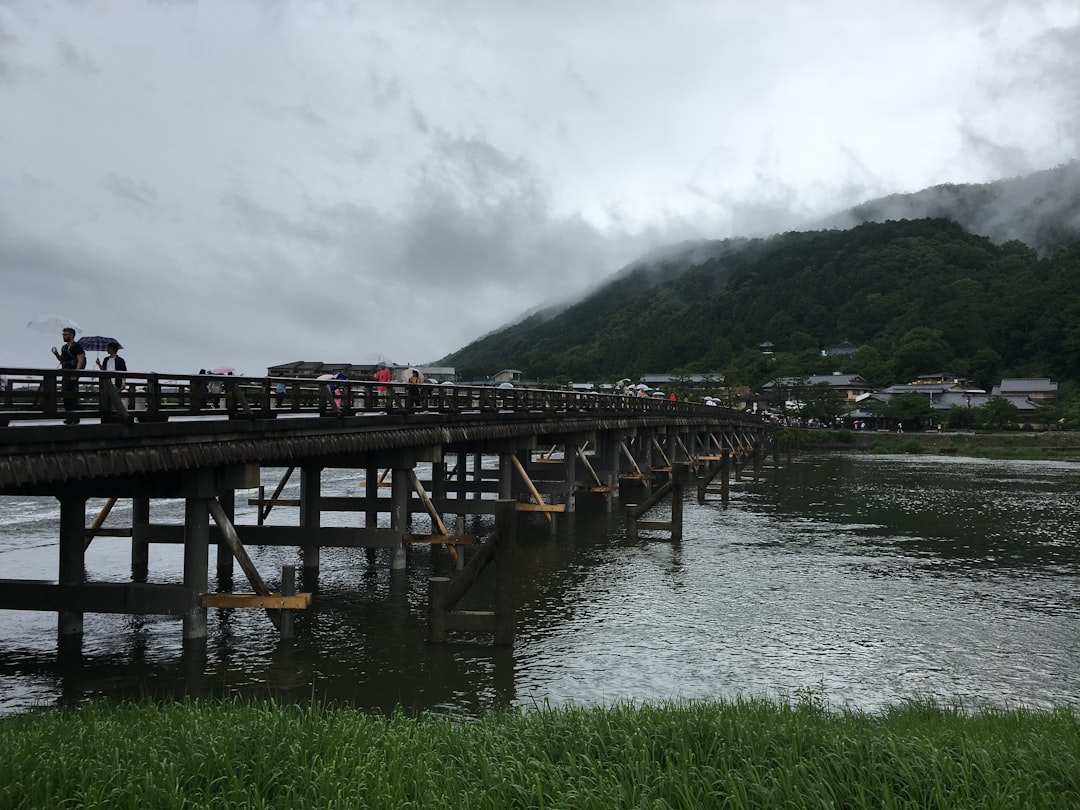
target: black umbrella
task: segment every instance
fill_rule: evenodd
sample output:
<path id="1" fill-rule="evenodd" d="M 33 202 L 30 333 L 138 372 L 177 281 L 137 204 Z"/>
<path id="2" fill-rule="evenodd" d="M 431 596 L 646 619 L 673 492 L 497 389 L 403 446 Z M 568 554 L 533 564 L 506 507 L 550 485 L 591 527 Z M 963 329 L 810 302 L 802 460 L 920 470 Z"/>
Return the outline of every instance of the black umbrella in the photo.
<path id="1" fill-rule="evenodd" d="M 94 335 L 92 336 L 85 336 L 77 339 L 85 351 L 106 351 L 109 343 L 117 343 L 119 348 L 123 348 L 115 338 L 104 336 Z"/>

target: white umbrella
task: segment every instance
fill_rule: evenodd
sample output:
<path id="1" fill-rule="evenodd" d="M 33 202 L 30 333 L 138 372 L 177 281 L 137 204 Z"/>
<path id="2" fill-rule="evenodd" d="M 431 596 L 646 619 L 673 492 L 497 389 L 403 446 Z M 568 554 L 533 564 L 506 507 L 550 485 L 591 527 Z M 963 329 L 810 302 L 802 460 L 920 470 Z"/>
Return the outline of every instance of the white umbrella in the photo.
<path id="1" fill-rule="evenodd" d="M 501 389 L 511 389 L 515 387 L 509 382 L 504 382 L 497 386 Z"/>
<path id="2" fill-rule="evenodd" d="M 77 334 L 82 331 L 82 327 L 72 319 L 62 315 L 54 314 L 44 314 L 36 317 L 27 322 L 26 327 L 42 333 L 50 333 L 59 332 L 65 328 L 71 328 L 75 330 Z"/>

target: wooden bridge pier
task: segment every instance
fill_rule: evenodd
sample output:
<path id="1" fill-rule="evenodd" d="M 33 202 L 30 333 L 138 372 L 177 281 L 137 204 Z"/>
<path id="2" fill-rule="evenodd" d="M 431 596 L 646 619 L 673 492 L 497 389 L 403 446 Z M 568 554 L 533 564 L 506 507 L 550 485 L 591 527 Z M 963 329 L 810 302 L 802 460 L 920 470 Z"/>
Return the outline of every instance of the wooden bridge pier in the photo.
<path id="1" fill-rule="evenodd" d="M 640 538 L 640 531 L 666 531 L 670 533 L 670 541 L 675 542 L 681 541 L 683 536 L 683 490 L 684 464 L 675 463 L 666 482 L 650 493 L 641 504 L 626 504 L 626 520 L 628 537 L 635 540 Z M 666 521 L 644 521 L 639 519 L 668 495 L 670 499 L 670 519 Z"/>

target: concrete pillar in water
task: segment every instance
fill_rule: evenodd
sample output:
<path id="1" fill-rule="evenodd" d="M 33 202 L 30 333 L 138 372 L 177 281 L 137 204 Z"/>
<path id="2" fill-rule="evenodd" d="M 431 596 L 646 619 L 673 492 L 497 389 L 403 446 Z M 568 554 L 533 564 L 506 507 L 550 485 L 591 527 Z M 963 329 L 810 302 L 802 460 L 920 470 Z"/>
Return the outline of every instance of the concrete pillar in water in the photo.
<path id="1" fill-rule="evenodd" d="M 61 586 L 76 586 L 85 583 L 85 561 L 86 496 L 80 495 L 64 495 L 59 498 L 60 502 L 59 571 L 58 581 Z M 83 613 L 79 611 L 59 611 L 58 616 L 58 633 L 60 637 L 80 637 L 83 632 Z"/>

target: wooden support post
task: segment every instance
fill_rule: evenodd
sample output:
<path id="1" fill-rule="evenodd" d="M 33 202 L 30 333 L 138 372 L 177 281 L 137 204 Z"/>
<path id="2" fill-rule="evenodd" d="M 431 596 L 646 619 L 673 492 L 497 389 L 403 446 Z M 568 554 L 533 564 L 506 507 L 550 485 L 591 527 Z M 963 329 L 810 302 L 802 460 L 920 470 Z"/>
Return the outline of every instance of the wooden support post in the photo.
<path id="1" fill-rule="evenodd" d="M 286 596 L 291 596 L 296 594 L 295 581 L 295 566 L 283 564 L 281 576 L 281 595 Z M 280 635 L 283 640 L 290 640 L 294 638 L 294 611 L 290 609 L 280 610 Z"/>
<path id="2" fill-rule="evenodd" d="M 643 457 L 639 463 L 647 473 L 642 480 L 647 492 L 651 491 L 653 480 L 653 456 L 652 449 L 653 437 L 651 433 L 647 436 L 639 434 L 636 440 L 636 444 L 639 454 Z"/>
<path id="3" fill-rule="evenodd" d="M 729 449 L 725 448 L 722 452 L 721 487 L 721 497 L 722 503 L 726 505 L 729 500 L 730 481 L 729 483 L 730 474 L 731 454 Z"/>
<path id="4" fill-rule="evenodd" d="M 132 502 L 132 533 L 131 556 L 131 577 L 134 582 L 145 582 L 148 576 L 149 544 L 145 539 L 138 539 L 141 532 L 145 532 L 150 520 L 150 500 L 146 497 L 135 497 Z"/>
<path id="5" fill-rule="evenodd" d="M 84 541 L 84 548 L 89 548 L 97 532 L 103 524 L 118 499 L 113 497 L 107 500 L 99 512 L 90 528 L 85 532 Z"/>
<path id="6" fill-rule="evenodd" d="M 378 465 L 373 461 L 369 461 L 365 473 L 365 495 L 367 502 L 367 507 L 365 515 L 365 529 L 374 530 L 378 525 L 378 510 L 377 501 L 379 492 Z M 374 565 L 377 558 L 377 550 L 373 548 L 365 548 L 365 556 L 369 565 Z"/>
<path id="7" fill-rule="evenodd" d="M 469 493 L 467 484 L 468 480 L 467 465 L 468 467 L 468 453 L 464 451 L 459 451 L 457 457 L 455 486 L 457 499 L 461 504 L 465 503 Z M 462 533 L 459 529 L 458 533 Z"/>
<path id="8" fill-rule="evenodd" d="M 576 454 L 584 466 L 597 487 L 604 487 L 605 485 L 596 472 L 592 465 L 589 461 L 584 449 L 580 447 L 575 447 Z M 604 502 L 609 504 L 609 493 L 605 491 L 602 494 Z"/>
<path id="9" fill-rule="evenodd" d="M 430 578 L 428 587 L 429 607 L 429 640 L 434 643 L 445 643 L 450 629 L 493 633 L 495 644 L 513 644 L 516 622 L 514 611 L 514 588 L 509 557 L 516 543 L 516 500 L 500 498 L 495 507 L 496 523 L 495 533 L 484 542 L 458 575 L 451 579 L 440 577 Z M 496 564 L 495 611 L 453 611 L 456 605 L 490 563 Z"/>
<path id="10" fill-rule="evenodd" d="M 231 582 L 234 571 L 234 553 L 227 542 L 220 542 L 217 544 L 216 563 L 217 575 L 219 582 Z M 235 519 L 235 492 L 231 489 L 227 489 L 220 492 L 218 497 L 219 507 L 227 521 L 231 526 Z"/>
<path id="11" fill-rule="evenodd" d="M 638 504 L 626 504 L 626 518 L 627 534 L 629 539 L 634 540 L 640 539 L 637 524 Z"/>
<path id="12" fill-rule="evenodd" d="M 501 501 L 496 504 L 495 519 L 496 542 L 495 551 L 495 611 L 494 644 L 499 645 L 513 645 L 516 628 L 515 601 L 515 590 L 510 559 L 516 545 L 517 537 L 517 515 L 514 501 Z"/>
<path id="13" fill-rule="evenodd" d="M 687 461 L 696 469 L 697 465 L 697 458 L 688 449 L 681 436 L 676 435 L 677 444 L 681 449 Z"/>
<path id="14" fill-rule="evenodd" d="M 671 508 L 671 539 L 675 542 L 681 542 L 683 535 L 683 479 L 685 471 L 682 463 L 673 464 L 672 475 Z"/>
<path id="15" fill-rule="evenodd" d="M 478 452 L 473 454 L 473 460 L 472 469 L 473 475 L 472 479 L 473 485 L 472 500 L 482 500 L 482 493 L 480 485 L 482 480 L 482 454 Z M 502 480 L 500 475 L 500 488 L 502 484 Z M 509 479 L 507 479 L 507 486 L 509 486 Z M 503 497 L 500 489 L 500 497 Z M 508 493 L 505 497 L 509 497 Z"/>
<path id="16" fill-rule="evenodd" d="M 432 487 L 432 496 L 438 500 L 442 500 L 446 498 L 447 491 L 446 482 L 446 464 L 444 459 L 441 458 L 431 463 L 432 475 L 431 483 Z"/>
<path id="17" fill-rule="evenodd" d="M 317 530 L 321 523 L 321 467 L 305 466 L 301 468 L 300 493 L 300 526 L 309 530 Z M 304 580 L 308 581 L 309 577 L 317 578 L 320 565 L 320 548 L 313 542 L 305 542 L 301 548 Z M 312 532 L 313 538 L 317 532 Z M 311 590 L 310 585 L 305 590 Z"/>
<path id="18" fill-rule="evenodd" d="M 625 457 L 629 462 L 636 475 L 641 479 L 644 480 L 644 476 L 636 460 L 624 441 L 620 441 L 619 445 L 621 450 Z"/>
<path id="19" fill-rule="evenodd" d="M 60 502 L 59 570 L 58 583 L 62 588 L 82 585 L 85 581 L 85 524 L 86 498 L 81 495 L 64 495 L 59 498 Z M 83 613 L 79 611 L 59 611 L 58 616 L 58 634 L 60 638 L 81 636 L 83 632 Z"/>
<path id="20" fill-rule="evenodd" d="M 417 494 L 429 515 L 436 533 L 445 536 L 450 535 L 437 510 L 413 470 L 408 470 L 409 481 Z M 458 558 L 458 550 L 451 544 L 444 544 L 452 560 L 456 563 Z"/>
<path id="21" fill-rule="evenodd" d="M 399 538 L 397 543 L 392 550 L 391 570 L 397 571 L 405 569 L 407 561 L 405 547 L 402 539 L 408 531 L 409 475 L 412 470 L 401 468 L 394 468 L 392 475 L 391 516 L 391 527 Z"/>
<path id="22" fill-rule="evenodd" d="M 533 484 L 523 466 L 516 455 L 507 454 L 507 456 L 522 479 L 526 487 L 537 504 L 544 504 L 545 502 L 542 497 Z M 544 512 L 550 524 L 553 520 L 550 512 Z"/>
<path id="23" fill-rule="evenodd" d="M 499 459 L 498 478 L 498 499 L 509 499 L 513 498 L 513 462 L 510 460 L 515 457 L 510 453 L 500 453 Z M 482 479 L 478 475 L 475 480 L 476 485 L 480 483 Z"/>
<path id="24" fill-rule="evenodd" d="M 260 503 L 259 508 L 259 525 L 263 525 L 264 521 L 279 498 L 295 469 L 295 466 L 289 466 L 276 486 L 270 503 Z M 259 497 L 262 502 L 264 493 L 264 487 L 260 486 L 259 491 Z"/>
<path id="25" fill-rule="evenodd" d="M 446 577 L 429 577 L 428 592 L 429 616 L 429 640 L 433 643 L 445 643 L 448 639 L 448 631 L 446 617 L 448 611 L 446 605 L 449 588 L 451 580 Z"/>
<path id="26" fill-rule="evenodd" d="M 651 440 L 651 448 L 655 448 L 663 461 L 666 468 L 671 468 L 671 461 L 654 435 Z"/>
<path id="27" fill-rule="evenodd" d="M 564 499 L 565 511 L 570 512 L 575 511 L 576 502 L 575 489 L 577 482 L 576 460 L 579 452 L 579 445 L 567 443 L 564 447 L 564 480 L 568 483 L 569 487 Z"/>
<path id="28" fill-rule="evenodd" d="M 208 589 L 209 521 L 208 499 L 188 497 L 185 504 L 184 548 L 184 585 L 192 595 L 191 606 L 183 618 L 183 643 L 204 642 L 207 636 L 206 608 L 202 606 L 202 598 Z"/>
<path id="29" fill-rule="evenodd" d="M 260 596 L 268 596 L 271 592 L 251 560 L 241 542 L 232 523 L 224 509 L 218 501 L 212 499 L 206 504 L 217 525 L 223 540 L 222 546 L 229 550 L 240 565 L 256 594 Z M 280 616 L 276 610 L 268 609 L 267 613 L 273 624 L 280 629 Z"/>
<path id="30" fill-rule="evenodd" d="M 754 480 L 758 481 L 761 475 L 763 455 L 763 448 L 760 436 L 754 439 L 753 452 L 754 474 Z"/>

